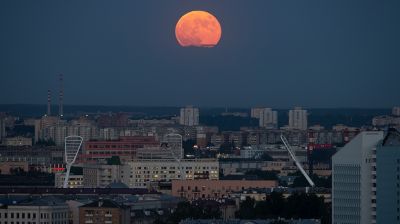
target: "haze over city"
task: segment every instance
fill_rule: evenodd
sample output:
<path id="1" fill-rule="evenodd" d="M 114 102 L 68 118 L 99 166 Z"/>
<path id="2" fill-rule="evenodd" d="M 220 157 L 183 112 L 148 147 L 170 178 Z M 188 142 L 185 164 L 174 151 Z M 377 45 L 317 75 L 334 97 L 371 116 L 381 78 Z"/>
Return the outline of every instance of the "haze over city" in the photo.
<path id="1" fill-rule="evenodd" d="M 278 108 L 289 108 L 296 105 L 315 108 L 350 107 L 377 108 L 390 108 L 400 101 L 398 91 L 399 71 L 400 32 L 398 28 L 400 2 L 394 0 L 381 2 L 377 1 L 243 1 L 131 1 L 100 1 L 44 1 L 40 3 L 30 1 L 1 1 L 0 6 L 0 74 L 1 91 L 0 104 L 26 103 L 31 104 L 44 104 L 48 88 L 57 93 L 59 73 L 65 74 L 65 104 L 76 105 L 116 105 L 179 106 L 187 105 L 235 107 L 268 106 Z M 213 14 L 221 22 L 222 38 L 214 48 L 182 48 L 175 38 L 175 25 L 181 16 L 191 10 L 204 10 Z"/>
<path id="2" fill-rule="evenodd" d="M 67 0 L 0 0 L 0 224 L 342 224 L 389 224 L 400 223 L 400 0 L 251 0 L 118 0 Z"/>

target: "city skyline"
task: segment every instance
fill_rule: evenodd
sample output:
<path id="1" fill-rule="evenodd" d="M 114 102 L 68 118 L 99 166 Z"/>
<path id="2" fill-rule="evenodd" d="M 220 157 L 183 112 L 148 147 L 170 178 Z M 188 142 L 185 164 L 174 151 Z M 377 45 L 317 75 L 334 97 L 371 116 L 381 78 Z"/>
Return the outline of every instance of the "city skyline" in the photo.
<path id="1" fill-rule="evenodd" d="M 390 108 L 400 102 L 400 96 L 397 92 L 397 84 L 400 80 L 398 64 L 400 45 L 398 41 L 400 33 L 395 27 L 400 15 L 396 12 L 400 5 L 398 1 L 375 2 L 371 1 L 331 2 L 300 2 L 292 1 L 288 4 L 278 1 L 260 1 L 249 3 L 242 1 L 232 1 L 228 3 L 207 1 L 169 2 L 152 1 L 130 2 L 126 1 L 110 4 L 104 1 L 82 3 L 72 2 L 5 2 L 0 3 L 0 26 L 5 34 L 0 37 L 0 68 L 2 88 L 0 99 L 0 104 L 27 103 L 40 104 L 46 102 L 47 90 L 52 90 L 54 100 L 58 91 L 58 77 L 61 72 L 64 76 L 65 105 L 115 105 L 176 106 L 193 105 L 211 107 L 219 106 L 240 107 L 264 106 L 274 108 L 290 108 L 296 105 L 306 108 L 335 108 L 339 107 L 364 108 Z M 182 15 L 193 10 L 203 10 L 211 12 L 222 24 L 222 37 L 219 44 L 211 49 L 183 48 L 178 45 L 174 33 L 175 24 Z"/>

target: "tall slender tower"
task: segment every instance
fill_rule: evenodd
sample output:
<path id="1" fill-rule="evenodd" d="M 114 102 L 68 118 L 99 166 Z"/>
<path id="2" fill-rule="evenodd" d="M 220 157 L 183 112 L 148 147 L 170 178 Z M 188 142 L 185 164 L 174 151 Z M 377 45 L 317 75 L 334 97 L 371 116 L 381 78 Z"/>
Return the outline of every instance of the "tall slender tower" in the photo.
<path id="1" fill-rule="evenodd" d="M 59 116 L 62 117 L 63 117 L 63 94 L 64 96 L 63 87 L 63 74 L 60 74 L 59 79 L 60 83 L 59 102 Z"/>
<path id="2" fill-rule="evenodd" d="M 48 92 L 47 107 L 47 116 L 51 116 L 51 90 L 48 90 L 47 94 Z"/>

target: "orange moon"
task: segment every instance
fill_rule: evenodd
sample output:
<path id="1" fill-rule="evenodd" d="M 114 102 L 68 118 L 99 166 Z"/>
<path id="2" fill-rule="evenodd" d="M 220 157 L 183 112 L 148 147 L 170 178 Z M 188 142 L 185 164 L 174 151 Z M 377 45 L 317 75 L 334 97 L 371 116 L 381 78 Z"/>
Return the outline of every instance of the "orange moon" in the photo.
<path id="1" fill-rule="evenodd" d="M 179 20 L 176 25 L 175 32 L 176 38 L 179 44 L 183 47 L 188 47 L 192 46 L 197 47 L 213 47 L 218 44 L 222 33 L 221 26 L 219 22 L 216 17 L 209 13 L 205 11 L 191 11 L 182 16 Z"/>

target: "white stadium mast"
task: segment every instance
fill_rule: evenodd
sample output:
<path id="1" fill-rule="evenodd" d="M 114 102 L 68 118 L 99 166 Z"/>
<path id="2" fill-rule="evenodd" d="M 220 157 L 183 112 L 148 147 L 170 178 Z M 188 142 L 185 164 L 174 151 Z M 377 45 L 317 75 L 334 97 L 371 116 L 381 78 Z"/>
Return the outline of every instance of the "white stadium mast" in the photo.
<path id="1" fill-rule="evenodd" d="M 300 163 L 295 156 L 290 145 L 289 144 L 287 140 L 284 136 L 282 133 L 280 137 L 285 146 L 285 147 L 294 161 L 296 165 L 306 179 L 310 185 L 312 187 L 316 186 L 315 185 L 313 181 L 311 179 L 307 174 L 303 168 Z"/>
<path id="2" fill-rule="evenodd" d="M 68 184 L 71 167 L 72 165 L 75 161 L 83 141 L 83 138 L 80 136 L 69 136 L 65 138 L 65 159 L 67 171 L 65 177 L 63 188 L 68 188 Z"/>

